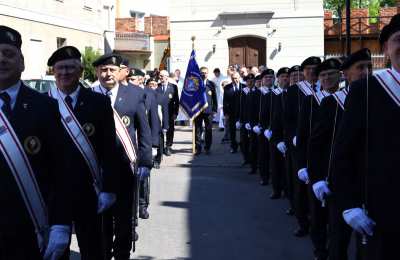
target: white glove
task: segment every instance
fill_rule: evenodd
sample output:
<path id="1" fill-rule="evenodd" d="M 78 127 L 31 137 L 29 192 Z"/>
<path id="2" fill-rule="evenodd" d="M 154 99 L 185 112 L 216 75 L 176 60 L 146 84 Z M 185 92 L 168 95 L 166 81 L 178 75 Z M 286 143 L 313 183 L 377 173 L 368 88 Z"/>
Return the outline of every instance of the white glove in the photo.
<path id="1" fill-rule="evenodd" d="M 163 134 L 166 134 L 168 130 L 166 129 L 162 129 Z"/>
<path id="2" fill-rule="evenodd" d="M 344 210 L 342 214 L 345 221 L 350 226 L 359 233 L 362 234 L 372 236 L 373 234 L 373 229 L 376 224 L 373 220 L 368 217 L 361 208 L 351 208 L 353 209 Z"/>
<path id="3" fill-rule="evenodd" d="M 245 127 L 248 131 L 252 131 L 250 130 L 252 129 L 250 124 L 248 122 L 247 124 L 246 122 Z"/>
<path id="4" fill-rule="evenodd" d="M 277 145 L 277 149 L 284 155 L 286 153 L 287 149 L 287 148 L 284 142 L 279 142 Z"/>
<path id="5" fill-rule="evenodd" d="M 53 225 L 50 229 L 49 240 L 44 256 L 44 260 L 56 260 L 60 258 L 69 245 L 71 229 L 69 226 L 63 225 Z"/>
<path id="6" fill-rule="evenodd" d="M 153 157 L 157 155 L 158 151 L 157 153 L 157 148 L 152 148 L 152 155 Z"/>
<path id="7" fill-rule="evenodd" d="M 310 183 L 309 182 L 309 178 L 307 168 L 303 168 L 299 170 L 298 173 L 298 178 L 306 184 Z"/>
<path id="8" fill-rule="evenodd" d="M 297 140 L 297 136 L 294 136 L 293 140 L 293 144 L 296 148 Z"/>
<path id="9" fill-rule="evenodd" d="M 238 120 L 236 123 L 236 129 L 240 129 L 242 125 L 241 124 Z"/>
<path id="10" fill-rule="evenodd" d="M 272 131 L 270 129 L 266 129 L 264 132 L 264 136 L 269 140 L 271 139 L 272 135 Z"/>
<path id="11" fill-rule="evenodd" d="M 331 192 L 328 186 L 326 181 L 318 181 L 312 186 L 314 193 L 317 199 L 322 202 L 326 199 L 324 198 L 332 193 Z"/>
<path id="12" fill-rule="evenodd" d="M 100 192 L 98 199 L 98 208 L 97 213 L 99 214 L 110 208 L 115 202 L 116 200 L 116 196 L 114 193 Z"/>
<path id="13" fill-rule="evenodd" d="M 258 125 L 253 127 L 253 132 L 257 134 L 258 135 L 262 134 L 261 133 L 261 129 L 262 130 Z"/>

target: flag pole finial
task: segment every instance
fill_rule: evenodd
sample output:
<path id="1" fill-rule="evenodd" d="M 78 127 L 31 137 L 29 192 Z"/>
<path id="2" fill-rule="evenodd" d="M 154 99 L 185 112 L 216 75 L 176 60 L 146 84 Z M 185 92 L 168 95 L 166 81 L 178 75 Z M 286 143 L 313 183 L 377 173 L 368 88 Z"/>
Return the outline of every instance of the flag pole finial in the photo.
<path id="1" fill-rule="evenodd" d="M 191 38 L 192 44 L 192 50 L 194 50 L 194 43 L 196 39 L 196 36 L 193 35 Z"/>

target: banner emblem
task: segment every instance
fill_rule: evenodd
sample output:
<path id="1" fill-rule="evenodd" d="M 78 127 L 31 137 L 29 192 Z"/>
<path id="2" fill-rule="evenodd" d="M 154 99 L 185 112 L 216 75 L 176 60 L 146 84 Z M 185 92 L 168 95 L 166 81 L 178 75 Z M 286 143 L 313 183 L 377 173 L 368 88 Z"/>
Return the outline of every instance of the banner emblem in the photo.
<path id="1" fill-rule="evenodd" d="M 130 118 L 127 116 L 123 116 L 122 119 L 122 121 L 127 128 L 130 124 Z"/>
<path id="2" fill-rule="evenodd" d="M 26 138 L 24 142 L 24 147 L 28 154 L 32 155 L 36 155 L 41 149 L 41 143 L 37 136 L 30 136 Z"/>
<path id="3" fill-rule="evenodd" d="M 91 136 L 95 133 L 95 128 L 93 124 L 91 123 L 85 123 L 83 126 L 83 128 L 85 132 L 87 135 L 88 136 L 90 137 Z"/>

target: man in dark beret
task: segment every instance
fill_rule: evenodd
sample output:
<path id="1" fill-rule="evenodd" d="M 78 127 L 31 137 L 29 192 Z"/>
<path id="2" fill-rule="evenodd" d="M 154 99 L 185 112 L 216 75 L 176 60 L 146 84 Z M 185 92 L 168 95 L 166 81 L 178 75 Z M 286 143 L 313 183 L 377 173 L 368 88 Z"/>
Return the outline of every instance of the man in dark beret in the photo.
<path id="1" fill-rule="evenodd" d="M 109 98 L 84 87 L 79 82 L 83 69 L 81 61 L 81 55 L 78 49 L 72 46 L 65 46 L 55 51 L 48 60 L 47 64 L 53 68 L 56 84 L 56 88 L 50 90 L 49 95 L 58 101 L 59 109 L 65 128 L 69 134 L 73 148 L 71 158 L 73 170 L 69 176 L 74 187 L 73 202 L 73 220 L 82 259 L 104 259 L 104 252 L 102 238 L 101 214 L 113 205 L 116 199 L 116 182 L 114 173 L 117 167 L 116 162 L 116 139 L 113 112 Z M 63 255 L 63 259 L 69 259 L 69 250 Z"/>
<path id="2" fill-rule="evenodd" d="M 147 118 L 145 106 L 145 92 L 140 88 L 120 85 L 118 80 L 122 58 L 116 54 L 106 54 L 97 59 L 93 64 L 96 68 L 96 72 L 100 85 L 93 90 L 109 97 L 114 111 L 115 126 L 117 135 L 117 155 L 118 172 L 113 171 L 119 178 L 119 187 L 117 191 L 117 200 L 111 211 L 105 212 L 103 217 L 106 248 L 106 259 L 111 259 L 112 255 L 117 259 L 129 259 L 131 249 L 135 234 L 135 225 L 133 222 L 137 222 L 137 212 L 136 203 L 138 192 L 138 185 L 139 179 L 143 179 L 149 176 L 152 165 L 152 151 L 151 132 Z M 134 170 L 137 166 L 138 170 Z"/>
<path id="3" fill-rule="evenodd" d="M 344 61 L 341 67 L 341 69 L 343 72 L 346 80 L 349 85 L 353 82 L 362 78 L 366 78 L 368 75 L 372 73 L 372 69 L 371 54 L 370 49 L 364 48 L 353 53 L 348 57 Z"/>
<path id="4" fill-rule="evenodd" d="M 0 203 L 3 209 L 0 215 L 0 258 L 5 260 L 24 259 L 40 260 L 45 259 L 58 259 L 68 246 L 71 230 L 71 186 L 69 180 L 69 175 L 72 170 L 69 164 L 68 145 L 65 141 L 68 137 L 63 128 L 58 110 L 57 102 L 45 95 L 39 93 L 24 85 L 20 78 L 25 66 L 21 47 L 22 43 L 21 36 L 16 30 L 5 26 L 0 26 L 0 127 L 1 131 L 0 140 L 1 145 L 0 154 Z"/>
<path id="5" fill-rule="evenodd" d="M 398 254 L 398 239 L 400 235 L 400 210 L 397 206 L 398 200 L 396 194 L 400 180 L 398 161 L 400 156 L 399 145 L 400 122 L 392 119 L 400 118 L 400 96 L 398 91 L 400 87 L 400 14 L 393 16 L 389 24 L 383 28 L 380 37 L 380 42 L 385 54 L 391 60 L 392 68 L 382 70 L 374 72 L 372 76 L 353 82 L 347 95 L 343 114 L 335 142 L 335 148 L 333 154 L 333 168 L 330 188 L 335 195 L 337 206 L 340 210 L 346 223 L 362 236 L 362 241 L 365 247 L 367 260 L 390 259 Z"/>
<path id="6" fill-rule="evenodd" d="M 122 60 L 120 66 L 119 81 L 122 85 L 127 86 L 128 84 L 128 77 L 131 71 L 131 69 L 129 67 L 129 60 L 126 58 L 122 58 Z"/>
<path id="7" fill-rule="evenodd" d="M 329 178 L 328 173 L 330 154 L 332 147 L 332 136 L 327 133 L 333 129 L 332 124 L 327 128 L 328 132 L 324 131 L 320 132 L 321 123 L 325 123 L 327 119 L 324 112 L 325 106 L 323 106 L 325 99 L 333 94 L 338 90 L 340 79 L 340 70 L 341 64 L 338 59 L 332 58 L 324 61 L 317 67 L 316 72 L 321 83 L 321 91 L 311 96 L 307 97 L 303 104 L 302 111 L 307 111 L 300 115 L 303 120 L 307 120 L 306 124 L 311 124 L 312 133 L 308 138 L 309 142 L 308 147 L 305 151 L 308 160 L 306 165 L 300 165 L 303 171 L 308 172 L 308 184 L 311 191 L 309 198 L 310 212 L 310 220 L 311 226 L 310 231 L 310 235 L 314 248 L 314 253 L 315 259 L 327 259 L 328 253 L 327 246 L 328 238 L 327 234 L 328 218 L 328 211 L 326 205 L 327 199 L 331 192 L 328 186 Z M 334 114 L 336 107 L 334 106 L 327 109 L 332 109 Z M 314 98 L 312 102 L 307 100 L 307 98 Z M 306 136 L 303 132 L 297 136 Z M 300 122 L 300 126 L 304 125 Z"/>

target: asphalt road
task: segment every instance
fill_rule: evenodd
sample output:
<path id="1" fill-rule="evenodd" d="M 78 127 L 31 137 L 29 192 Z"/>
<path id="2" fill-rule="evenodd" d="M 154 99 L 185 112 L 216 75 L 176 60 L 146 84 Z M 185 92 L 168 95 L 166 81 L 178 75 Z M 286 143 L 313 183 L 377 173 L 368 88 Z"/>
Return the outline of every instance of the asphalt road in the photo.
<path id="1" fill-rule="evenodd" d="M 221 132 L 214 130 L 214 142 L 211 155 L 202 155 L 193 157 L 191 153 L 191 129 L 187 127 L 178 127 L 175 135 L 174 152 L 171 157 L 165 157 L 161 169 L 152 171 L 151 182 L 151 204 L 149 208 L 150 220 L 140 220 L 138 232 L 140 238 L 136 245 L 137 251 L 132 255 L 132 259 L 161 260 L 191 259 L 200 260 L 301 260 L 312 259 L 311 243 L 308 237 L 304 238 L 293 237 L 292 232 L 296 225 L 294 217 L 289 217 L 284 213 L 288 205 L 286 199 L 270 200 L 268 197 L 271 192 L 271 186 L 260 186 L 258 176 L 246 174 L 250 170 L 240 166 L 242 161 L 240 154 L 229 154 L 229 144 L 220 145 Z M 79 253 L 73 253 L 73 259 L 79 259 Z M 73 247 L 74 251 L 78 252 L 75 241 Z"/>

